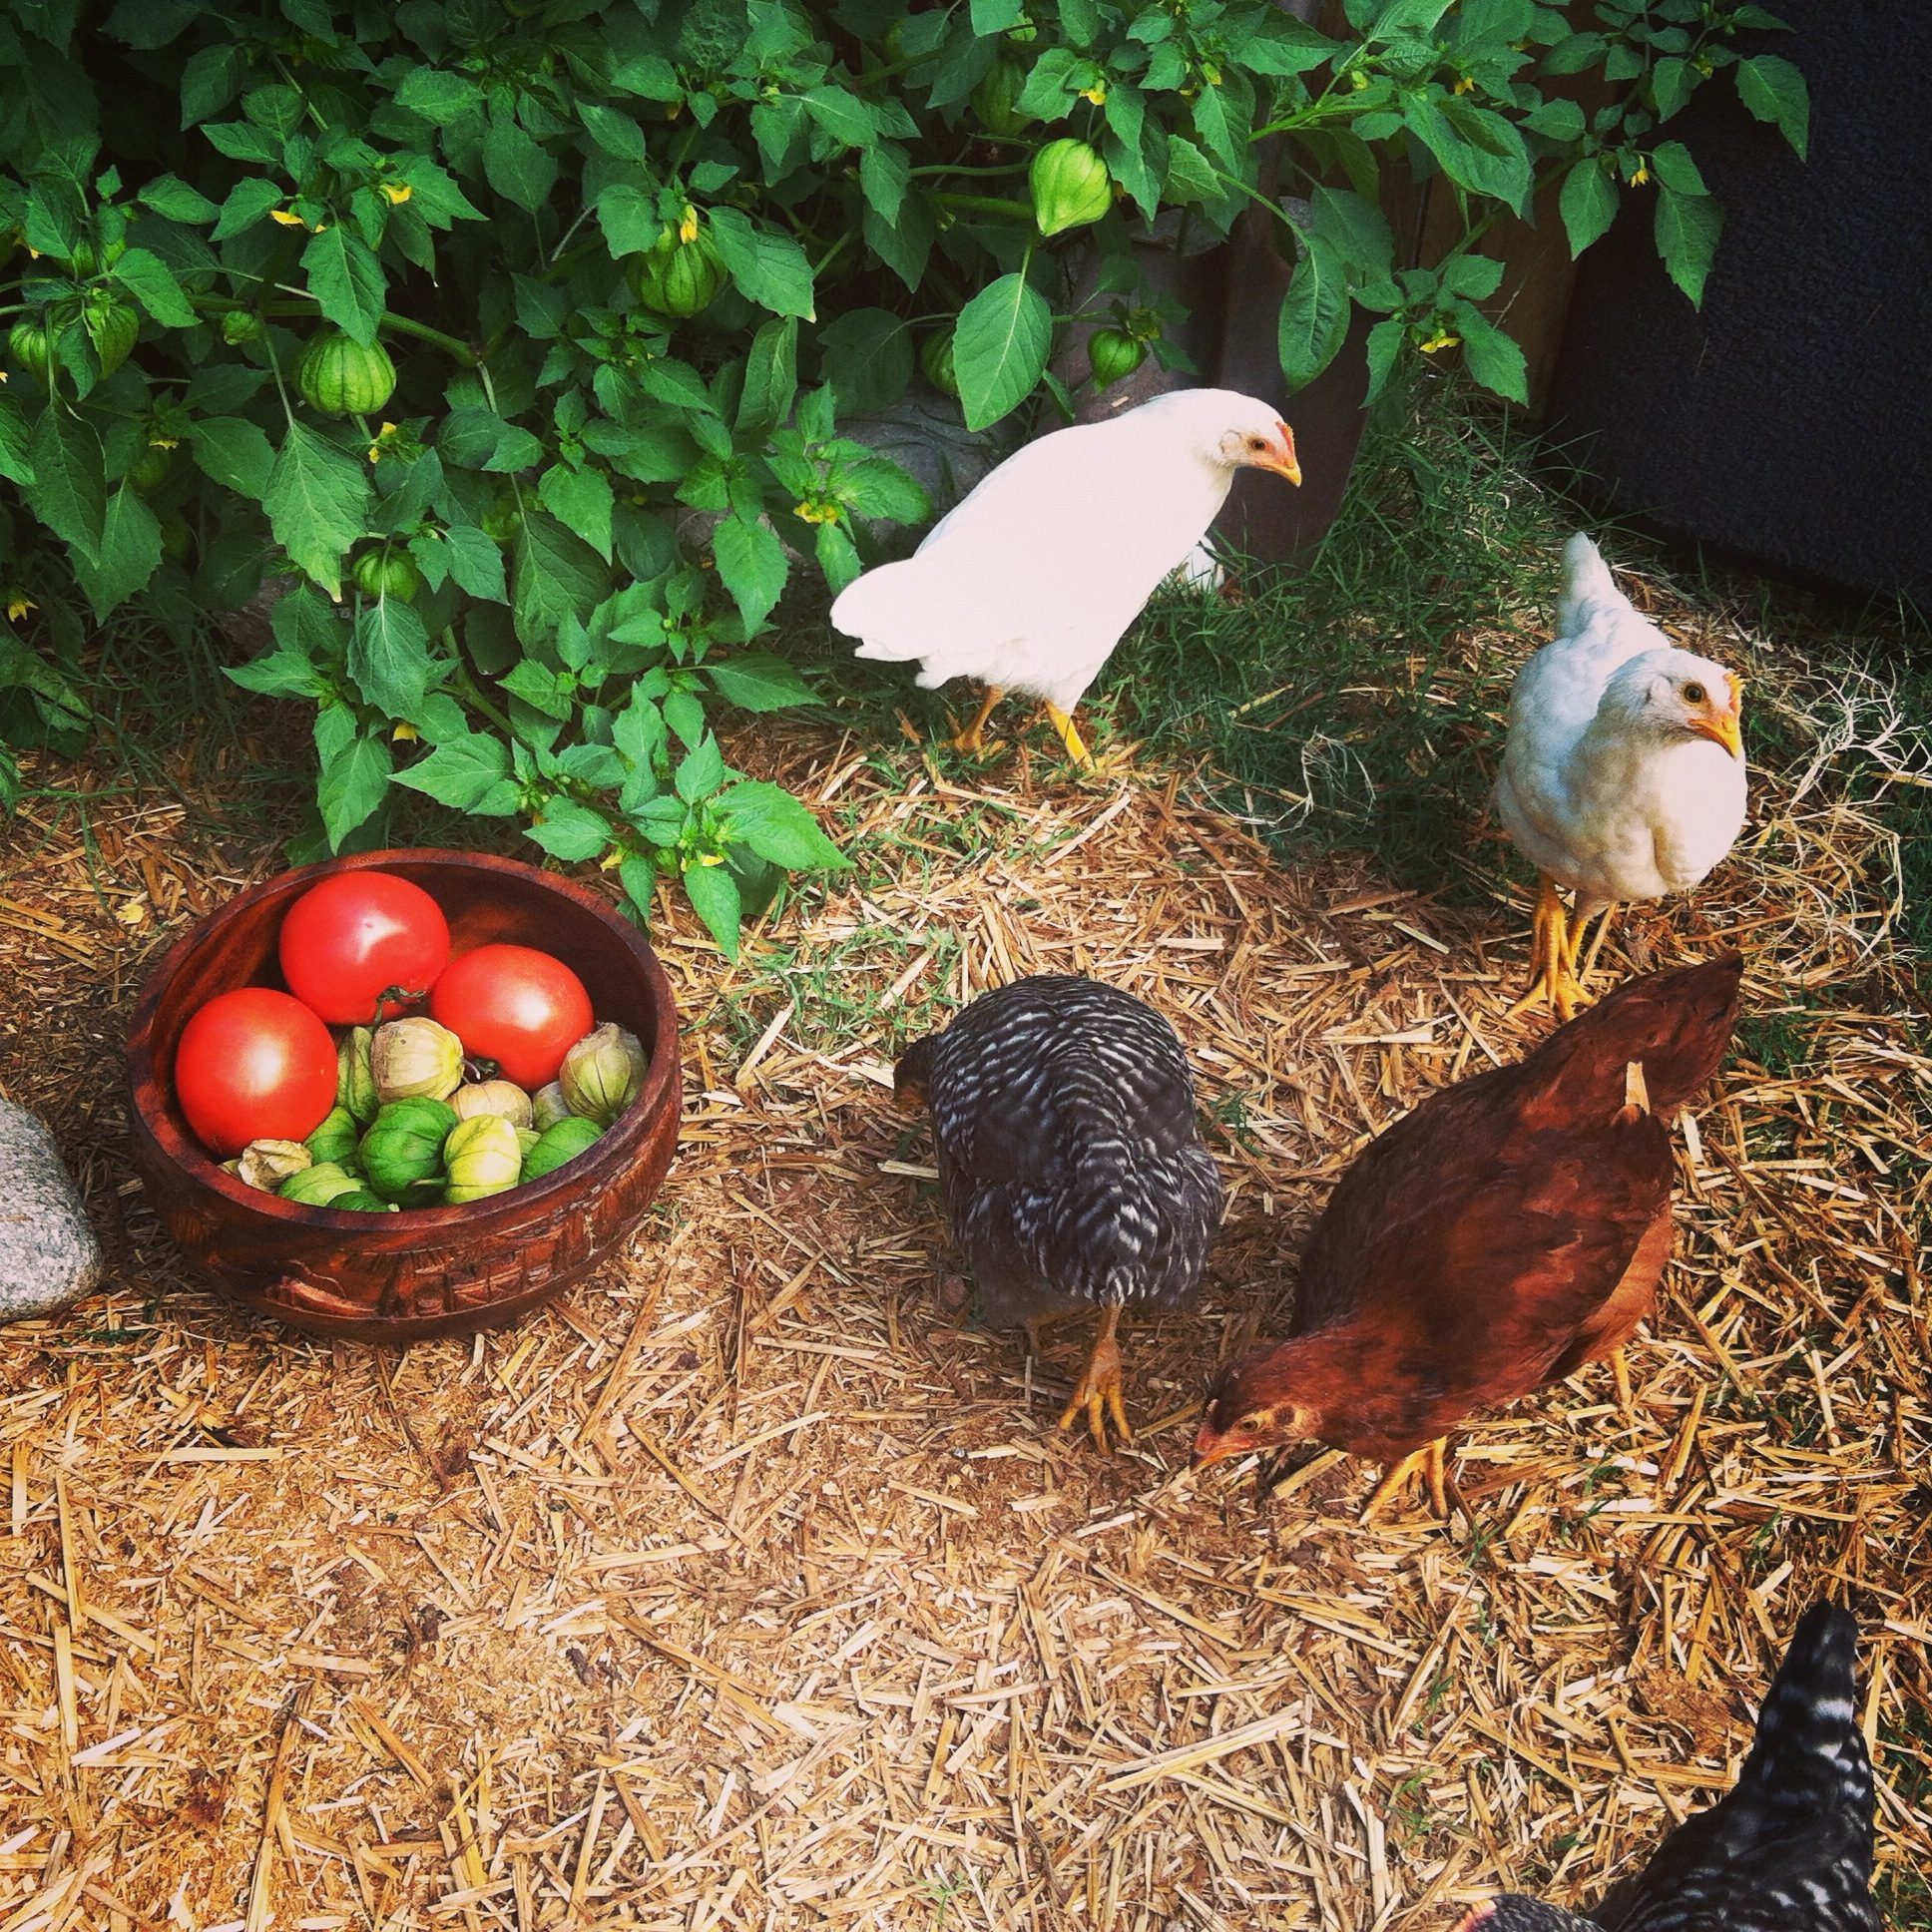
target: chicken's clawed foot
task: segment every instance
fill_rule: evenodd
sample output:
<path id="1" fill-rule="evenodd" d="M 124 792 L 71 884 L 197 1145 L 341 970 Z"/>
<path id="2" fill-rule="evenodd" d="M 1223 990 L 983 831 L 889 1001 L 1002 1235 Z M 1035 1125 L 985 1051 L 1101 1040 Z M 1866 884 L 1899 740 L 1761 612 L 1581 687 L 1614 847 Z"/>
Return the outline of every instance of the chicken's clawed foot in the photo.
<path id="1" fill-rule="evenodd" d="M 969 724 L 956 730 L 950 741 L 954 749 L 970 755 L 979 753 L 985 748 L 984 727 L 1003 696 L 1002 688 L 988 687 L 982 705 Z"/>
<path id="2" fill-rule="evenodd" d="M 1454 1488 L 1447 1471 L 1446 1438 L 1438 1438 L 1394 1464 L 1378 1484 L 1364 1508 L 1361 1519 L 1364 1524 L 1371 1522 L 1385 1503 L 1400 1492 L 1419 1470 L 1424 1474 L 1431 1503 L 1437 1515 L 1447 1522 L 1450 1515 L 1449 1493 Z"/>
<path id="3" fill-rule="evenodd" d="M 1127 1420 L 1123 1398 L 1123 1361 L 1115 1335 L 1120 1313 L 1118 1306 L 1105 1309 L 1080 1379 L 1056 1426 L 1063 1431 L 1084 1412 L 1092 1438 L 1104 1453 L 1114 1446 L 1108 1435 L 1110 1424 L 1119 1445 L 1131 1443 L 1134 1434 Z"/>

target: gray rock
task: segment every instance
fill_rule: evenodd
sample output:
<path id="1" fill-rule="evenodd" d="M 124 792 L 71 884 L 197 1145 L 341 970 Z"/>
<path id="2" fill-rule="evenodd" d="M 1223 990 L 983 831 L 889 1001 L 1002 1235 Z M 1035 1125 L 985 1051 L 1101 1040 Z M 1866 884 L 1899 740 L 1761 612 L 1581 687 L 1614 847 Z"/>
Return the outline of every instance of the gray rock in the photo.
<path id="1" fill-rule="evenodd" d="M 0 1323 L 61 1311 L 97 1286 L 102 1266 L 100 1246 L 52 1136 L 38 1117 L 12 1102 L 0 1098 Z"/>

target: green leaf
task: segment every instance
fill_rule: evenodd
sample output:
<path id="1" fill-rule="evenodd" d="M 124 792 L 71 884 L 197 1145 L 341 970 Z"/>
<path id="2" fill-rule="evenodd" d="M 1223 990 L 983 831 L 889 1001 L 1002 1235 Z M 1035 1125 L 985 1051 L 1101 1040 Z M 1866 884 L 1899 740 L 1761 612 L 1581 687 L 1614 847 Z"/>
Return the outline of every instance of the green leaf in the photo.
<path id="1" fill-rule="evenodd" d="M 156 321 L 166 327 L 181 328 L 193 326 L 198 318 L 173 274 L 158 256 L 142 247 L 129 247 L 112 270 L 116 279 L 131 292 Z"/>
<path id="2" fill-rule="evenodd" d="M 1668 120 L 1682 109 L 1702 77 L 1691 63 L 1682 58 L 1670 57 L 1658 60 L 1651 73 L 1651 89 L 1659 122 Z"/>
<path id="3" fill-rule="evenodd" d="M 30 452 L 31 435 L 26 420 L 18 404 L 0 389 L 0 476 L 23 487 L 35 481 Z"/>
<path id="4" fill-rule="evenodd" d="M 910 162 L 905 150 L 896 144 L 884 143 L 866 150 L 860 158 L 860 187 L 865 203 L 886 223 L 896 223 L 901 210 L 910 177 Z"/>
<path id="5" fill-rule="evenodd" d="M 797 387 L 796 346 L 799 332 L 796 317 L 782 317 L 763 323 L 754 335 L 746 355 L 744 379 L 738 405 L 736 427 L 741 432 L 772 430 L 789 412 Z"/>
<path id="6" fill-rule="evenodd" d="M 1164 199 L 1180 204 L 1218 200 L 1224 191 L 1218 174 L 1209 160 L 1196 144 L 1184 137 L 1175 137 L 1169 144 L 1168 173 Z"/>
<path id="7" fill-rule="evenodd" d="M 1376 205 L 1354 192 L 1317 185 L 1310 196 L 1311 232 L 1341 262 L 1365 274 L 1386 274 L 1392 271 L 1395 244 L 1387 218 Z"/>
<path id="8" fill-rule="evenodd" d="M 262 695 L 319 699 L 327 696 L 329 688 L 306 657 L 295 651 L 278 649 L 239 667 L 224 667 L 225 675 L 238 686 Z"/>
<path id="9" fill-rule="evenodd" d="M 364 347 L 374 342 L 386 299 L 386 276 L 372 249 L 343 222 L 334 222 L 311 237 L 300 259 L 310 290 L 325 317 Z"/>
<path id="10" fill-rule="evenodd" d="M 129 484 L 123 484 L 107 504 L 98 561 L 75 559 L 76 575 L 98 620 L 102 620 L 148 583 L 163 559 L 159 522 L 144 498 Z"/>
<path id="11" fill-rule="evenodd" d="M 708 660 L 703 668 L 722 697 L 730 704 L 754 713 L 772 712 L 812 702 L 813 695 L 792 665 L 768 653 L 747 653 L 728 658 Z"/>
<path id="12" fill-rule="evenodd" d="M 1366 341 L 1366 355 L 1369 377 L 1364 403 L 1372 403 L 1382 394 L 1397 363 L 1407 332 L 1406 324 L 1400 317 L 1390 317 L 1372 326 Z"/>
<path id="13" fill-rule="evenodd" d="M 365 601 L 356 616 L 350 638 L 347 663 L 350 676 L 365 699 L 391 720 L 412 720 L 420 708 L 432 670 L 423 621 L 409 604 L 391 596 Z"/>
<path id="14" fill-rule="evenodd" d="M 1659 145 L 1651 155 L 1651 170 L 1661 185 L 1687 196 L 1706 196 L 1708 191 L 1694 160 L 1682 143 L 1667 142 Z"/>
<path id="15" fill-rule="evenodd" d="M 812 270 L 801 246 L 791 235 L 755 225 L 741 210 L 720 206 L 711 212 L 711 230 L 716 245 L 735 285 L 747 299 L 778 314 L 814 319 Z"/>
<path id="16" fill-rule="evenodd" d="M 1600 159 L 1593 157 L 1576 162 L 1565 177 L 1559 199 L 1560 211 L 1574 259 L 1604 234 L 1614 221 L 1619 205 L 1619 191 Z"/>
<path id="17" fill-rule="evenodd" d="M 732 513 L 722 521 L 713 535 L 713 549 L 721 581 L 737 606 L 749 631 L 758 628 L 781 594 L 789 568 L 778 538 L 765 524 Z"/>
<path id="18" fill-rule="evenodd" d="M 165 174 L 144 185 L 139 192 L 138 200 L 167 220 L 198 226 L 215 220 L 219 212 L 218 205 L 174 174 Z"/>
<path id="19" fill-rule="evenodd" d="M 484 531 L 473 526 L 453 525 L 442 536 L 449 574 L 458 586 L 472 596 L 502 603 L 509 601 L 502 550 Z"/>
<path id="20" fill-rule="evenodd" d="M 223 110 L 234 97 L 246 70 L 244 56 L 239 44 L 230 40 L 202 48 L 190 57 L 183 70 L 181 85 L 182 116 L 180 126 L 184 130 L 204 125 Z"/>
<path id="21" fill-rule="evenodd" d="M 717 805 L 727 814 L 732 831 L 757 856 L 791 871 L 847 868 L 851 863 L 824 833 L 807 807 L 780 786 L 763 781 L 745 780 L 732 786 L 720 795 Z"/>
<path id="22" fill-rule="evenodd" d="M 260 501 L 267 490 L 275 455 L 265 433 L 256 424 L 239 417 L 211 416 L 189 423 L 189 442 L 197 463 L 209 477 L 252 501 Z"/>
<path id="23" fill-rule="evenodd" d="M 29 443 L 29 460 L 35 480 L 23 490 L 30 510 L 80 557 L 93 561 L 99 555 L 106 512 L 105 460 L 100 440 L 88 422 L 52 405 L 36 420 Z"/>
<path id="24" fill-rule="evenodd" d="M 1005 32 L 1019 25 L 1024 17 L 1024 0 L 970 0 L 970 22 L 973 34 L 977 36 L 989 36 Z"/>
<path id="25" fill-rule="evenodd" d="M 1474 380 L 1511 401 L 1525 405 L 1528 400 L 1526 363 L 1523 351 L 1511 337 L 1471 307 L 1457 311 L 1465 362 Z"/>
<path id="26" fill-rule="evenodd" d="M 364 530 L 370 491 L 368 468 L 304 423 L 291 420 L 261 501 L 275 538 L 296 565 L 332 597 L 338 596 L 343 556 Z"/>
<path id="27" fill-rule="evenodd" d="M 610 576 L 601 559 L 576 535 L 543 511 L 532 509 L 525 514 L 516 546 L 512 575 L 512 604 L 518 631 L 528 642 L 543 642 L 554 636 L 565 615 L 583 618 L 610 592 Z"/>
<path id="28" fill-rule="evenodd" d="M 507 474 L 531 467 L 543 459 L 543 445 L 533 433 L 519 425 L 509 423 L 490 409 L 477 404 L 450 409 L 436 432 L 436 448 L 443 460 L 458 467 Z"/>
<path id="29" fill-rule="evenodd" d="M 612 526 L 615 498 L 611 482 L 601 471 L 588 468 L 574 471 L 559 463 L 545 471 L 539 485 L 539 499 L 566 527 L 580 535 L 608 564 L 612 557 Z"/>
<path id="30" fill-rule="evenodd" d="M 395 95 L 396 104 L 413 112 L 439 127 L 446 127 L 479 106 L 483 99 L 482 88 L 466 76 L 426 67 L 415 67 L 406 73 Z"/>
<path id="31" fill-rule="evenodd" d="M 620 861 L 618 869 L 621 884 L 641 924 L 647 921 L 655 890 L 657 869 L 653 860 L 641 853 L 627 852 Z"/>
<path id="32" fill-rule="evenodd" d="M 681 876 L 690 902 L 727 960 L 735 964 L 739 955 L 739 930 L 742 914 L 741 896 L 737 883 L 724 864 L 693 862 L 683 870 Z"/>
<path id="33" fill-rule="evenodd" d="M 861 414 L 898 402 L 912 378 L 913 359 L 911 332 L 904 319 L 881 307 L 849 309 L 817 331 L 824 376 L 834 390 L 840 415 Z"/>
<path id="34" fill-rule="evenodd" d="M 611 825 L 602 814 L 564 795 L 559 795 L 544 803 L 541 819 L 526 828 L 526 835 L 553 856 L 566 861 L 582 861 L 598 856 L 611 840 Z"/>
<path id="35" fill-rule="evenodd" d="M 477 732 L 447 739 L 394 777 L 397 783 L 419 791 L 455 809 L 483 816 L 507 816 L 519 808 L 519 789 L 512 778 L 509 748 L 498 738 Z"/>
<path id="36" fill-rule="evenodd" d="M 213 241 L 220 242 L 242 233 L 262 221 L 270 210 L 280 207 L 284 191 L 273 182 L 259 177 L 250 177 L 242 180 L 232 189 L 222 207 L 219 220 L 212 236 Z"/>
<path id="37" fill-rule="evenodd" d="M 878 128 L 874 112 L 862 99 L 841 87 L 822 85 L 805 90 L 801 97 L 804 109 L 814 122 L 846 148 L 865 148 L 877 140 Z"/>
<path id="38" fill-rule="evenodd" d="M 723 784 L 725 770 L 724 757 L 715 735 L 706 731 L 681 762 L 674 775 L 674 784 L 678 797 L 688 804 L 696 804 L 711 796 Z"/>
<path id="39" fill-rule="evenodd" d="M 1655 225 L 1656 245 L 1672 278 L 1695 306 L 1700 306 L 1703 287 L 1722 226 L 1722 213 L 1711 197 L 1681 194 L 1666 186 L 1660 186 Z"/>
<path id="40" fill-rule="evenodd" d="M 557 721 L 564 722 L 571 718 L 577 706 L 577 686 L 574 678 L 554 670 L 534 659 L 523 659 L 514 665 L 502 680 L 503 688 L 532 708 Z"/>
<path id="41" fill-rule="evenodd" d="M 1282 371 L 1291 391 L 1304 387 L 1327 367 L 1341 347 L 1347 332 L 1350 302 L 1342 266 L 1324 243 L 1305 237 L 1301 259 L 1296 263 L 1278 317 L 1278 349 Z"/>
<path id="42" fill-rule="evenodd" d="M 376 736 L 355 736 L 324 764 L 318 782 L 317 801 L 331 852 L 339 849 L 343 838 L 367 820 L 380 803 L 389 783 L 392 761 L 388 744 Z"/>
<path id="43" fill-rule="evenodd" d="M 494 190 L 517 206 L 532 213 L 542 207 L 556 183 L 559 172 L 558 162 L 518 124 L 507 110 L 493 116 L 481 142 L 484 174 Z"/>
<path id="44" fill-rule="evenodd" d="M 1735 79 L 1741 101 L 1759 120 L 1775 124 L 1801 159 L 1807 156 L 1810 106 L 1807 85 L 1801 72 L 1788 61 L 1773 55 L 1754 55 L 1738 62 Z"/>
<path id="45" fill-rule="evenodd" d="M 1051 343 L 1052 315 L 1045 298 L 1018 271 L 1004 275 L 970 299 L 959 315 L 954 332 L 955 367 L 966 424 L 972 430 L 984 429 L 1008 414 L 1035 388 L 1044 372 Z"/>
<path id="46" fill-rule="evenodd" d="M 604 188 L 597 198 L 597 215 L 609 251 L 614 258 L 649 251 L 658 242 L 666 226 L 658 215 L 656 199 L 632 183 L 614 183 Z"/>

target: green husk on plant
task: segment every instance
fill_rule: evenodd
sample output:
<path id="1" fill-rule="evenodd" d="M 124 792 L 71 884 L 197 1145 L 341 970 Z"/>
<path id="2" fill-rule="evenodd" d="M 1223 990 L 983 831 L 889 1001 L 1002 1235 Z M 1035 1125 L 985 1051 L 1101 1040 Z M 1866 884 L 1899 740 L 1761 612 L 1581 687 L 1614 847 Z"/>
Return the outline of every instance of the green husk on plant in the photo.
<path id="1" fill-rule="evenodd" d="M 608 1021 L 574 1044 L 566 1054 L 557 1080 L 570 1113 L 607 1128 L 635 1099 L 649 1066 L 638 1036 Z"/>
<path id="2" fill-rule="evenodd" d="M 443 1198 L 451 1205 L 462 1205 L 510 1190 L 518 1184 L 523 1166 L 523 1154 L 516 1127 L 498 1115 L 482 1114 L 460 1121 L 450 1134 L 444 1152 L 447 1181 Z"/>
<path id="3" fill-rule="evenodd" d="M 301 1205 L 315 1207 L 329 1206 L 342 1197 L 360 1191 L 361 1184 L 335 1163 L 315 1163 L 285 1180 L 277 1191 L 282 1199 Z"/>
<path id="4" fill-rule="evenodd" d="M 367 1027 L 352 1027 L 337 1044 L 337 1108 L 347 1113 L 358 1126 L 366 1126 L 373 1121 L 380 1104 L 373 1075 L 372 1060 L 373 1032 Z"/>
<path id="5" fill-rule="evenodd" d="M 305 1145 L 307 1152 L 314 1161 L 336 1163 L 346 1168 L 352 1166 L 356 1159 L 359 1136 L 357 1123 L 348 1110 L 337 1105 L 307 1138 Z"/>

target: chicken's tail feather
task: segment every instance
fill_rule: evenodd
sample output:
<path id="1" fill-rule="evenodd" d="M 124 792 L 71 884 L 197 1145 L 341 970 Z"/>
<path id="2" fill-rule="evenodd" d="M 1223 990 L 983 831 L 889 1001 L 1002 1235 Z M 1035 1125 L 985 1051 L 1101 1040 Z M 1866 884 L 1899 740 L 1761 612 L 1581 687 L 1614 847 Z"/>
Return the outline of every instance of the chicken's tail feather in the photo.
<path id="1" fill-rule="evenodd" d="M 1628 605 L 1595 543 L 1588 534 L 1579 530 L 1568 539 L 1563 554 L 1564 575 L 1558 610 L 1557 634 L 1561 637 L 1573 636 L 1584 628 L 1585 614 L 1593 605 Z"/>
<path id="2" fill-rule="evenodd" d="M 1780 1808 L 1848 1816 L 1868 1830 L 1873 1796 L 1870 1759 L 1857 1722 L 1854 1678 L 1858 1626 L 1849 1612 L 1822 1600 L 1803 1616 L 1762 1704 L 1751 1749 L 1738 1779 L 1738 1792 L 1754 1790 L 1774 1799 Z"/>
<path id="3" fill-rule="evenodd" d="M 1565 1091 L 1580 1111 L 1589 1112 L 1598 1094 L 1613 1112 L 1631 1105 L 1631 1064 L 1638 1064 L 1648 1111 L 1668 1121 L 1712 1078 L 1724 1057 L 1736 1019 L 1742 972 L 1742 956 L 1732 953 L 1701 964 L 1635 979 L 1556 1032 L 1537 1051 L 1553 1088 Z"/>

